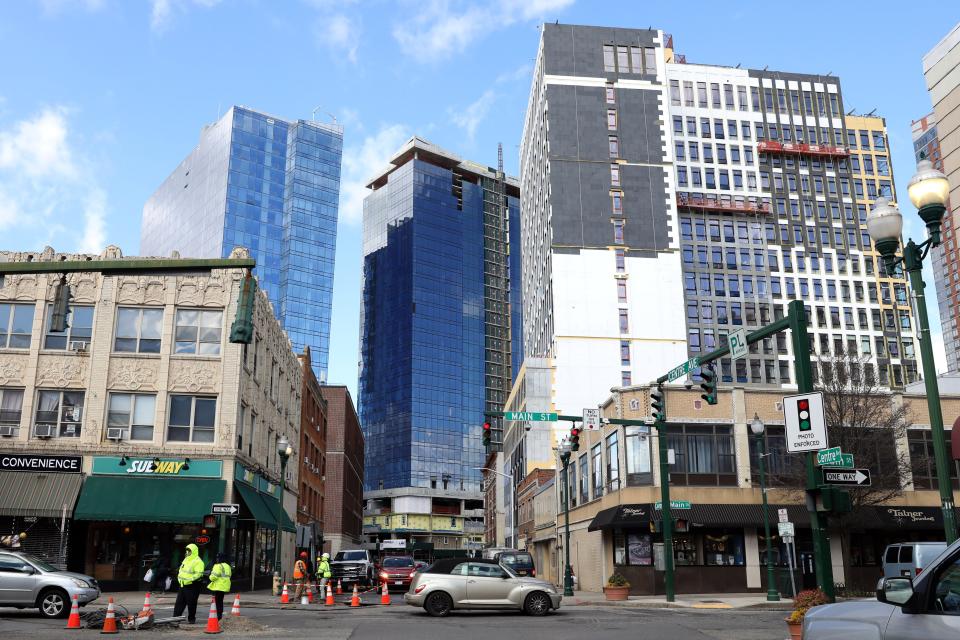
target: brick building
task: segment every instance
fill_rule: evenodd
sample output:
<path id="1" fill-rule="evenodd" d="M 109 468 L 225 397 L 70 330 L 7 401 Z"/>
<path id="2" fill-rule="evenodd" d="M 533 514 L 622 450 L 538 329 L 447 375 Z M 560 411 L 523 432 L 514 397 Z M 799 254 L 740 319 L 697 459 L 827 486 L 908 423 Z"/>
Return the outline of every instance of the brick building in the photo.
<path id="1" fill-rule="evenodd" d="M 321 395 L 326 402 L 327 416 L 326 452 L 325 491 L 321 498 L 320 509 L 324 516 L 324 550 L 334 554 L 341 549 L 360 544 L 362 537 L 363 507 L 363 486 L 365 442 L 354 403 L 348 389 L 342 385 L 320 386 Z"/>
<path id="2" fill-rule="evenodd" d="M 540 490 L 544 485 L 553 479 L 556 473 L 555 469 L 542 469 L 538 468 L 531 471 L 517 486 L 517 510 L 518 532 L 517 536 L 519 548 L 530 548 L 535 528 L 535 516 L 534 501 Z"/>
<path id="3" fill-rule="evenodd" d="M 321 546 L 324 529 L 324 517 L 323 504 L 325 492 L 327 420 L 327 404 L 322 394 L 321 387 L 311 367 L 311 350 L 307 346 L 299 357 L 302 370 L 300 449 L 303 455 L 299 457 L 300 479 L 300 488 L 297 508 L 298 546 L 310 549 L 312 555 Z"/>

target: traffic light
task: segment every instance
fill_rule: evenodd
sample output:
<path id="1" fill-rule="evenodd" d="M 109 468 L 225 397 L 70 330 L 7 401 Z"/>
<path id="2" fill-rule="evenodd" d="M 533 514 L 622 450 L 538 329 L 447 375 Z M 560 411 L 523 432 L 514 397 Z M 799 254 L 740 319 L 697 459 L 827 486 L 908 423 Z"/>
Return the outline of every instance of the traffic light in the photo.
<path id="1" fill-rule="evenodd" d="M 717 382 L 717 374 L 710 366 L 701 367 L 700 375 L 702 379 L 700 387 L 704 392 L 700 397 L 710 405 L 717 405 L 717 396 L 716 392 Z"/>
<path id="2" fill-rule="evenodd" d="M 848 491 L 832 486 L 822 486 L 820 492 L 822 511 L 830 512 L 834 514 L 847 513 L 851 512 L 852 506 L 850 495 Z"/>
<path id="3" fill-rule="evenodd" d="M 651 389 L 650 394 L 652 413 L 654 419 L 659 422 L 666 422 L 665 402 L 665 398 L 662 386 L 658 385 L 655 390 Z"/>
<path id="4" fill-rule="evenodd" d="M 490 447 L 491 443 L 492 429 L 490 422 L 486 421 L 483 425 L 483 443 L 484 447 Z"/>
<path id="5" fill-rule="evenodd" d="M 69 309 L 69 302 L 72 297 L 70 293 L 70 288 L 66 281 L 66 276 L 64 275 L 57 284 L 55 288 L 50 330 L 54 332 L 64 332 L 69 326 L 66 319 Z"/>
<path id="6" fill-rule="evenodd" d="M 580 434 L 581 429 L 577 426 L 573 426 L 570 431 L 570 437 L 571 451 L 578 451 L 580 446 L 579 444 Z"/>
<path id="7" fill-rule="evenodd" d="M 251 344 L 253 339 L 253 318 L 257 287 L 256 280 L 248 272 L 244 278 L 239 296 L 236 316 L 231 326 L 230 343 Z"/>
<path id="8" fill-rule="evenodd" d="M 797 399 L 797 411 L 799 419 L 799 431 L 810 431 L 812 428 L 810 417 L 810 405 L 808 399 Z"/>

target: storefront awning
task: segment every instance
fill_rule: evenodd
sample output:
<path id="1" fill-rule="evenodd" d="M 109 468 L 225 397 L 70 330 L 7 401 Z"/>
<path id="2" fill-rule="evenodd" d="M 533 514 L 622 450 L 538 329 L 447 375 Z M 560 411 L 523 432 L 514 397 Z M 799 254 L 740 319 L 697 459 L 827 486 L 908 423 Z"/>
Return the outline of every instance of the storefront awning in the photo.
<path id="1" fill-rule="evenodd" d="M 263 497 L 253 487 L 235 481 L 233 486 L 259 526 L 265 528 L 275 529 L 277 524 L 272 512 L 264 502 Z"/>
<path id="2" fill-rule="evenodd" d="M 763 524 L 763 507 L 759 504 L 699 504 L 693 503 L 690 509 L 672 509 L 673 520 L 685 520 L 695 525 L 708 526 L 758 526 Z M 662 510 L 656 509 L 654 504 L 643 503 L 616 506 L 600 511 L 589 524 L 588 531 L 618 528 L 648 527 L 650 521 L 657 522 L 662 521 Z M 777 510 L 786 507 L 790 521 L 801 526 L 809 525 L 809 515 L 804 505 L 769 505 L 770 522 L 777 522 Z"/>
<path id="3" fill-rule="evenodd" d="M 588 531 L 593 531 L 614 528 L 626 528 L 642 526 L 647 526 L 652 518 L 652 506 L 648 504 L 629 504 L 608 508 L 598 513 L 588 527 Z"/>
<path id="4" fill-rule="evenodd" d="M 65 507 L 67 517 L 71 518 L 84 477 L 80 474 L 16 472 L 0 472 L 0 511 L 0 515 L 28 517 L 50 517 L 61 518 Z"/>
<path id="5" fill-rule="evenodd" d="M 176 479 L 160 477 L 132 477 L 90 476 L 84 484 L 74 515 L 77 520 L 201 523 L 205 515 L 209 514 L 213 503 L 223 502 L 226 482 L 222 480 L 206 479 Z"/>
<path id="6" fill-rule="evenodd" d="M 279 522 L 282 530 L 289 532 L 296 532 L 296 526 L 285 511 L 281 506 L 279 500 L 265 494 L 261 494 L 264 503 L 270 510 L 274 518 L 275 522 Z"/>

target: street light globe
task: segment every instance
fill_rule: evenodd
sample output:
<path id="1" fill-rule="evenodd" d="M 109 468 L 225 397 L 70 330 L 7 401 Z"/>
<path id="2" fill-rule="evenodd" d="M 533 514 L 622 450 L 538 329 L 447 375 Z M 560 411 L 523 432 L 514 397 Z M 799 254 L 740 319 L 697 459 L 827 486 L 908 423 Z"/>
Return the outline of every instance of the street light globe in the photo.
<path id="1" fill-rule="evenodd" d="M 279 454 L 289 456 L 292 452 L 289 442 L 286 436 L 282 435 L 277 442 L 277 450 Z"/>
<path id="2" fill-rule="evenodd" d="M 764 432 L 765 426 L 763 422 L 760 418 L 756 412 L 753 418 L 750 423 L 751 432 L 755 435 L 760 435 Z"/>
<path id="3" fill-rule="evenodd" d="M 876 199 L 875 205 L 868 215 L 866 223 L 869 235 L 875 243 L 892 240 L 899 241 L 903 226 L 903 217 L 897 207 L 884 197 Z"/>
<path id="4" fill-rule="evenodd" d="M 944 205 L 949 194 L 949 184 L 945 175 L 934 167 L 929 160 L 923 159 L 917 165 L 917 171 L 908 183 L 908 192 L 911 202 L 919 209 L 927 205 Z"/>

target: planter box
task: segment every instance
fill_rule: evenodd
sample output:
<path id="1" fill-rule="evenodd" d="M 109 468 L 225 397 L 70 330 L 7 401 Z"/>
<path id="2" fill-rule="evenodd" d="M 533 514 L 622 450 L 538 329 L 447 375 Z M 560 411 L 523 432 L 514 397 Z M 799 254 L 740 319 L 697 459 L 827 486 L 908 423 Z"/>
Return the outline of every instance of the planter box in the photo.
<path id="1" fill-rule="evenodd" d="M 790 640 L 802 640 L 802 623 L 791 623 L 785 619 L 786 620 L 790 635 Z"/>
<path id="2" fill-rule="evenodd" d="M 623 601 L 627 600 L 630 588 L 629 586 L 604 586 L 603 590 L 606 600 L 611 601 Z"/>

